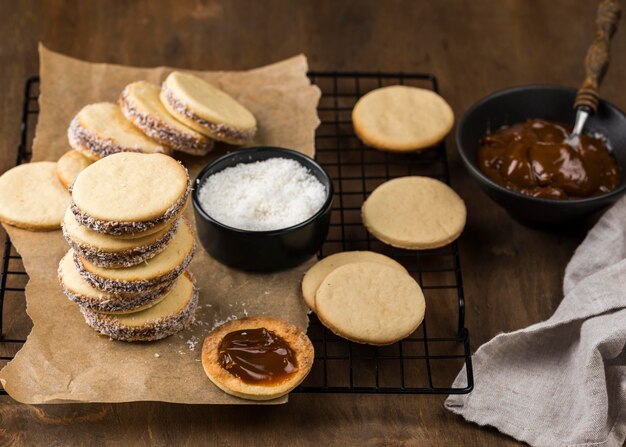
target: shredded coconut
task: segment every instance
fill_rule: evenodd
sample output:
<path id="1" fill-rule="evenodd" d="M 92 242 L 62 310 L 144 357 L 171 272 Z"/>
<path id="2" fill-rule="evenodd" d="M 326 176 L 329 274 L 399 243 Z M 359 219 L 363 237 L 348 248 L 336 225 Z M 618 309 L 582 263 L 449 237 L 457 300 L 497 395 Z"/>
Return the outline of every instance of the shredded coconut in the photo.
<path id="1" fill-rule="evenodd" d="M 187 347 L 188 345 L 189 350 L 193 351 L 196 347 L 199 342 L 199 341 L 196 336 L 192 336 L 191 338 L 186 341 Z"/>
<path id="2" fill-rule="evenodd" d="M 215 220 L 231 227 L 252 231 L 266 231 L 286 228 L 304 222 L 320 210 L 326 199 L 326 188 L 307 168 L 295 160 L 283 158 L 271 158 L 266 160 L 250 163 L 242 163 L 225 169 L 208 177 L 199 190 L 199 199 L 203 209 Z"/>

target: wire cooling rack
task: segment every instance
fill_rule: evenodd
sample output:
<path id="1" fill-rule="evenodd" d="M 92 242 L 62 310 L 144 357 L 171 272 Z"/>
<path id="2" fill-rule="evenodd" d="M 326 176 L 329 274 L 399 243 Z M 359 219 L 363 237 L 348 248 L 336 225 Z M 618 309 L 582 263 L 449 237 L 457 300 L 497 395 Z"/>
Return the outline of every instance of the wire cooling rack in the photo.
<path id="1" fill-rule="evenodd" d="M 328 238 L 319 255 L 323 257 L 336 252 L 352 250 L 370 250 L 386 254 L 402 264 L 421 285 L 426 299 L 426 318 L 414 334 L 393 345 L 376 347 L 349 342 L 328 331 L 312 313 L 308 333 L 315 347 L 315 361 L 311 372 L 303 384 L 294 391 L 312 393 L 356 393 L 459 394 L 471 392 L 474 383 L 468 331 L 465 327 L 465 306 L 458 248 L 456 243 L 440 249 L 420 251 L 396 249 L 377 240 L 366 231 L 360 220 L 360 205 L 378 185 L 391 178 L 409 175 L 429 176 L 449 183 L 446 149 L 443 143 L 420 154 L 396 154 L 378 151 L 363 145 L 354 134 L 351 118 L 351 111 L 358 98 L 369 91 L 383 86 L 400 84 L 438 90 L 437 80 L 433 75 L 413 73 L 311 72 L 308 76 L 322 91 L 318 112 L 321 122 L 316 134 L 316 157 L 334 179 L 335 193 L 331 225 Z M 27 276 L 20 258 L 7 236 L 3 234 L 4 242 L 0 281 L 0 367 L 13 358 L 31 327 L 25 312 L 24 292 Z M 38 111 L 39 79 L 35 77 L 27 80 L 22 117 L 21 142 L 18 149 L 17 164 L 28 161 L 32 152 L 32 142 Z M 456 387 L 451 386 L 453 379 L 465 364 L 465 382 Z"/>

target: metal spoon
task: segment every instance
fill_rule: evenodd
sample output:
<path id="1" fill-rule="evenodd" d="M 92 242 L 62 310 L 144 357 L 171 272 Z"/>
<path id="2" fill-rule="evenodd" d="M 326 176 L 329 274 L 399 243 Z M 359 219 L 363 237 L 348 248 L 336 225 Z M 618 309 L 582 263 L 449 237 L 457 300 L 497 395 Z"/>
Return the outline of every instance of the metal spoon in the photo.
<path id="1" fill-rule="evenodd" d="M 578 91 L 574 105 L 576 112 L 576 118 L 573 130 L 565 142 L 577 150 L 582 132 L 588 117 L 597 111 L 599 100 L 599 86 L 607 70 L 609 62 L 609 53 L 610 41 L 616 30 L 621 13 L 619 0 L 602 0 L 598 7 L 596 18 L 595 37 L 587 52 L 585 60 L 585 78 Z"/>

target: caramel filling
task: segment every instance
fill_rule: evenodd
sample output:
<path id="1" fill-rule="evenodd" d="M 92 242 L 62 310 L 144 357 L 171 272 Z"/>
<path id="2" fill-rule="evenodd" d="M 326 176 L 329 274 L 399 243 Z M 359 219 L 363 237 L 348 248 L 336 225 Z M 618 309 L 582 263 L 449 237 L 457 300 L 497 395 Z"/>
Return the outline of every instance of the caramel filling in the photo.
<path id="1" fill-rule="evenodd" d="M 284 339 L 264 328 L 255 328 L 236 331 L 228 333 L 221 342 L 218 349 L 219 364 L 228 372 L 248 384 L 261 385 L 270 385 L 282 382 L 298 370 L 295 353 Z"/>
<path id="2" fill-rule="evenodd" d="M 536 119 L 503 128 L 484 137 L 478 151 L 478 163 L 480 170 L 495 182 L 509 189 L 531 196 L 556 199 L 575 199 L 599 195 L 612 191 L 620 184 L 619 166 L 607 147 L 605 140 L 585 134 L 581 135 L 578 147 L 574 149 L 565 142 L 572 128 L 560 123 Z"/>

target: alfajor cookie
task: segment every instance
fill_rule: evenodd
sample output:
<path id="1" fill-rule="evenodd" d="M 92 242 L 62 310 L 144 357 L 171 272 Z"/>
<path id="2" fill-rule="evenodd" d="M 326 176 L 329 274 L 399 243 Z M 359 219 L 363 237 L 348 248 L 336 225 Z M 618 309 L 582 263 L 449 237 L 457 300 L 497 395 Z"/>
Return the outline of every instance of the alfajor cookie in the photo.
<path id="1" fill-rule="evenodd" d="M 74 150 L 70 150 L 63 155 L 57 162 L 56 167 L 56 173 L 59 180 L 66 188 L 69 188 L 73 183 L 80 172 L 94 162 L 81 154 L 81 152 Z"/>
<path id="2" fill-rule="evenodd" d="M 195 131 L 173 117 L 165 108 L 159 98 L 161 87 L 145 81 L 138 81 L 126 86 L 120 97 L 119 102 L 122 111 L 125 116 L 129 120 L 144 133 L 151 138 L 163 145 L 178 151 L 200 156 L 206 155 L 213 147 L 214 141 L 200 133 Z"/>
<path id="3" fill-rule="evenodd" d="M 466 220 L 466 208 L 462 199 L 446 184 L 433 178 L 412 176 L 397 178 L 386 182 L 376 188 L 362 205 L 362 220 L 368 231 L 378 239 L 392 246 L 408 249 L 430 249 L 445 246 L 458 238 L 463 230 Z"/>
<path id="4" fill-rule="evenodd" d="M 354 342 L 376 345 L 387 345 L 402 339 L 413 333 L 423 320 L 425 311 L 425 300 L 420 287 L 412 277 L 399 269 L 377 263 L 361 262 L 344 265 L 331 272 L 323 281 L 316 293 L 316 311 L 321 322 L 336 334 Z"/>
<path id="5" fill-rule="evenodd" d="M 310 371 L 314 358 L 314 350 L 311 342 L 304 332 L 292 324 L 272 318 L 262 317 L 253 317 L 230 321 L 218 327 L 207 336 L 202 346 L 202 364 L 206 374 L 214 384 L 228 394 L 251 400 L 270 400 L 287 394 L 302 382 Z"/>
<path id="6" fill-rule="evenodd" d="M 70 196 L 67 190 L 59 181 L 56 175 L 56 162 L 35 162 L 20 165 L 9 170 L 0 176 L 0 221 L 18 227 L 34 231 L 46 231 L 59 229 L 66 209 L 70 202 Z"/>
<path id="7" fill-rule="evenodd" d="M 79 305 L 92 311 L 106 313 L 121 313 L 136 312 L 154 305 L 164 298 L 174 284 L 174 282 L 164 284 L 152 289 L 147 289 L 140 292 L 135 292 L 111 294 L 96 289 L 84 280 L 76 268 L 73 258 L 74 254 L 73 250 L 69 250 L 59 263 L 58 278 L 65 294 L 69 299 Z"/>
<path id="8" fill-rule="evenodd" d="M 170 114 L 183 123 L 195 130 L 213 139 L 237 145 L 242 144 L 251 139 L 255 135 L 257 128 L 256 119 L 252 113 L 232 97 L 218 88 L 193 75 L 174 71 L 168 76 L 163 84 L 160 97 L 163 104 Z"/>
<path id="9" fill-rule="evenodd" d="M 415 151 L 433 146 L 443 140 L 453 127 L 454 121 L 454 115 L 451 108 L 443 98 L 431 90 L 397 85 L 380 88 L 372 91 L 361 97 L 353 108 L 352 117 L 353 124 L 356 134 L 366 145 L 383 150 L 401 152 Z"/>
<path id="10" fill-rule="evenodd" d="M 100 267 L 74 253 L 74 262 L 82 277 L 94 287 L 100 290 L 112 293 L 140 292 L 148 288 L 154 288 L 174 280 L 185 270 L 191 261 L 195 248 L 194 234 L 188 222 L 181 220 L 175 234 L 170 243 L 166 245 L 165 249 L 152 258 L 138 265 L 125 268 L 110 268 Z"/>
<path id="11" fill-rule="evenodd" d="M 69 206 L 62 225 L 63 235 L 70 246 L 77 252 L 79 256 L 100 267 L 115 268 L 128 267 L 142 263 L 152 258 L 163 250 L 173 237 L 178 225 L 178 220 L 168 223 L 167 227 L 153 234 L 133 239 L 122 239 L 118 237 L 100 233 L 91 230 L 77 222 Z"/>
<path id="12" fill-rule="evenodd" d="M 103 102 L 84 106 L 73 119 L 68 129 L 68 138 L 70 146 L 92 160 L 98 160 L 109 155 L 122 152 L 134 152 L 153 153 L 157 152 L 168 153 L 169 149 L 149 138 L 127 120 L 117 104 Z"/>
<path id="13" fill-rule="evenodd" d="M 132 235 L 139 237 L 153 233 L 148 231 L 172 221 L 181 213 L 187 202 L 191 187 L 187 171 L 181 164 L 169 156 L 162 154 L 121 153 L 112 155 L 93 164 L 80 173 L 72 187 L 72 210 L 78 223 L 94 231 L 115 236 Z"/>
<path id="14" fill-rule="evenodd" d="M 324 258 L 311 267 L 303 277 L 301 287 L 304 300 L 307 305 L 311 310 L 315 311 L 315 296 L 318 288 L 326 276 L 340 266 L 357 262 L 372 262 L 390 266 L 406 273 L 408 272 L 400 263 L 384 255 L 369 251 L 351 251 L 332 254 Z"/>
<path id="15" fill-rule="evenodd" d="M 184 272 L 176 281 L 171 289 L 160 302 L 144 310 L 125 314 L 107 314 L 93 311 L 84 307 L 80 308 L 86 323 L 96 331 L 113 339 L 123 341 L 152 341 L 162 339 L 179 332 L 193 323 L 198 301 L 198 294 L 190 272 Z"/>

